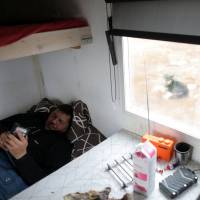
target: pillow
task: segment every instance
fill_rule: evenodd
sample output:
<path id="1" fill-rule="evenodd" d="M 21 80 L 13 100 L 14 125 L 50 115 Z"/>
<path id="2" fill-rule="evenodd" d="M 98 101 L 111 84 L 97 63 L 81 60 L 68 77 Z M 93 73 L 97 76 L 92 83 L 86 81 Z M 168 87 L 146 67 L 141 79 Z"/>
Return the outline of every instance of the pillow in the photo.
<path id="1" fill-rule="evenodd" d="M 46 112 L 50 113 L 51 112 L 57 108 L 57 104 L 55 103 L 54 103 L 47 98 L 43 98 L 39 103 L 31 107 L 29 111 L 28 109 L 28 112 Z"/>
<path id="2" fill-rule="evenodd" d="M 78 157 L 92 148 L 100 143 L 106 139 L 104 135 L 93 126 L 91 125 L 87 127 L 85 133 L 78 138 L 78 140 L 74 141 L 73 144 L 74 146 L 72 152 L 72 159 L 76 158 Z"/>
<path id="3" fill-rule="evenodd" d="M 90 125 L 88 124 L 92 124 L 90 116 L 89 111 L 86 104 L 79 100 L 72 103 L 73 111 L 73 119 L 72 124 L 69 131 L 68 130 L 68 134 L 67 132 L 68 137 L 72 143 L 79 139 L 80 137 L 86 133 L 86 128 Z"/>
<path id="4" fill-rule="evenodd" d="M 106 139 L 104 135 L 97 129 L 92 125 L 91 117 L 90 116 L 89 111 L 86 104 L 81 101 L 77 101 L 73 103 L 72 103 L 74 114 L 72 124 L 67 134 L 68 138 L 74 146 L 72 152 L 72 157 L 73 159 L 81 155 Z"/>

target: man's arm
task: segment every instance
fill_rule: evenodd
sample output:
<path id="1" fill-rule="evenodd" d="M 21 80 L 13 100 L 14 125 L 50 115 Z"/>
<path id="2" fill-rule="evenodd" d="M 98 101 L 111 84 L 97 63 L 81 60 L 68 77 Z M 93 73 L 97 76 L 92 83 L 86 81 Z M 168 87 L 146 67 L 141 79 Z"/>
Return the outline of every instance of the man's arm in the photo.
<path id="1" fill-rule="evenodd" d="M 43 124 L 45 121 L 48 115 L 48 113 L 42 113 L 36 112 L 38 113 L 26 113 L 14 115 L 5 119 L 1 120 L 0 121 L 0 134 L 4 132 L 6 132 L 10 131 L 13 126 L 16 122 L 24 126 L 24 127 L 35 126 L 43 126 Z"/>
<path id="2" fill-rule="evenodd" d="M 27 152 L 28 140 L 22 134 L 18 133 L 17 134 L 16 136 L 15 136 L 11 134 L 5 134 L 4 136 L 3 142 L 4 146 L 7 150 L 13 157 L 16 165 L 17 170 L 23 179 L 30 185 L 34 183 L 47 175 L 47 173 L 43 170 L 41 168 Z"/>
<path id="3" fill-rule="evenodd" d="M 0 149 L 4 149 L 3 134 L 0 134 Z"/>
<path id="4" fill-rule="evenodd" d="M 32 157 L 28 154 L 17 160 L 16 161 L 16 165 L 19 172 L 26 182 L 31 185 L 32 184 L 40 180 L 51 173 L 58 169 L 67 163 L 71 161 L 71 150 L 72 152 L 71 144 L 66 142 L 67 141 L 58 141 L 60 142 L 53 144 L 49 150 L 48 148 L 48 150 L 44 156 L 42 167 L 37 164 Z"/>
<path id="5" fill-rule="evenodd" d="M 71 160 L 71 155 L 72 147 L 69 141 L 63 138 L 63 140 L 59 140 L 49 148 L 43 156 L 43 163 L 38 164 L 40 163 L 35 162 L 34 158 L 27 153 L 27 149 L 28 143 L 27 138 L 24 138 L 23 134 L 18 133 L 16 138 L 14 135 L 9 134 L 6 136 L 8 140 L 5 140 L 5 145 L 8 150 L 13 157 L 15 158 L 15 162 L 17 170 L 23 179 L 30 185 L 38 181 L 47 175 L 53 172 L 67 163 Z"/>
<path id="6" fill-rule="evenodd" d="M 0 121 L 0 134 L 4 132 L 6 132 L 10 131 L 12 127 L 15 122 L 20 121 L 24 119 L 25 119 L 27 114 L 16 114 L 18 115 L 14 115 L 5 119 L 1 120 Z"/>
<path id="7" fill-rule="evenodd" d="M 31 185 L 43 178 L 47 175 L 48 175 L 46 171 L 42 169 L 28 153 L 27 154 L 22 157 L 22 158 L 15 160 L 15 162 L 17 170 L 21 176 L 26 182 L 27 184 Z"/>
<path id="8" fill-rule="evenodd" d="M 3 134 L 1 135 L 5 137 L 2 137 L 3 144 L 7 151 L 12 155 L 15 160 L 16 167 L 18 171 L 24 180 L 30 185 L 47 175 L 47 173 L 39 167 L 37 163 L 34 160 L 27 152 L 28 141 L 26 137 L 24 137 L 21 133 L 17 133 L 17 135 L 15 136 L 11 134 Z"/>
<path id="9" fill-rule="evenodd" d="M 17 114 L 19 115 L 15 115 L 2 120 L 0 120 L 0 148 L 6 150 L 4 143 L 4 140 L 6 136 L 11 129 L 16 119 L 21 118 L 21 114 Z"/>
<path id="10" fill-rule="evenodd" d="M 67 163 L 71 161 L 72 144 L 68 141 L 68 140 L 64 139 L 57 142 L 53 145 L 51 147 L 46 154 L 44 164 L 46 171 L 47 169 L 48 174 L 51 173 L 61 167 Z"/>

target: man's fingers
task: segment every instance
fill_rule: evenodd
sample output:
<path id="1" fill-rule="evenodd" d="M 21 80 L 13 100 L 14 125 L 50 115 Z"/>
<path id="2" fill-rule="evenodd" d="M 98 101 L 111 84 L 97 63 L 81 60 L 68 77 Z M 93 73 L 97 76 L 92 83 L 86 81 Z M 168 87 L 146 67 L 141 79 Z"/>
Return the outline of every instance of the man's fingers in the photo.
<path id="1" fill-rule="evenodd" d="M 4 142 L 5 144 L 9 144 L 10 146 L 14 146 L 13 147 L 18 145 L 18 143 L 17 143 L 13 140 L 9 138 L 7 138 Z"/>
<path id="2" fill-rule="evenodd" d="M 1 133 L 1 135 L 6 135 L 10 133 L 11 132 L 8 131 Z"/>
<path id="3" fill-rule="evenodd" d="M 3 147 L 3 142 L 0 138 L 0 147 Z"/>
<path id="4" fill-rule="evenodd" d="M 16 137 L 13 135 L 8 135 L 6 140 L 5 141 L 5 146 L 11 154 L 11 155 L 17 159 L 22 158 L 20 157 L 24 156 L 27 152 L 26 148 L 27 150 L 28 143 L 27 139 L 23 137 L 24 136 L 20 133 L 16 133 Z"/>
<path id="5" fill-rule="evenodd" d="M 15 143 L 18 144 L 20 144 L 20 140 L 15 136 L 11 134 L 8 134 L 7 138 L 9 139 L 7 140 L 10 140 Z"/>
<path id="6" fill-rule="evenodd" d="M 5 141 L 4 144 L 5 147 L 9 150 L 13 149 L 16 145 L 17 144 L 14 144 L 9 141 Z"/>
<path id="7" fill-rule="evenodd" d="M 4 141 L 7 137 L 8 134 L 6 133 L 2 133 L 1 136 L 1 140 Z"/>
<path id="8" fill-rule="evenodd" d="M 27 140 L 27 137 L 23 137 L 25 136 L 21 133 L 17 132 L 17 135 L 20 141 L 24 141 Z"/>

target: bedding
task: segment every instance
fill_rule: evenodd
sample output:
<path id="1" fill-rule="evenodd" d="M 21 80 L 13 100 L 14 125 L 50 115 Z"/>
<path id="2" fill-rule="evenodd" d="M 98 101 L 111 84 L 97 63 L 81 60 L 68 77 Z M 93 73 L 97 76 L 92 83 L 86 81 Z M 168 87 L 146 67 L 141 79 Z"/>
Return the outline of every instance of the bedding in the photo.
<path id="1" fill-rule="evenodd" d="M 73 159 L 81 155 L 92 148 L 106 139 L 104 135 L 97 129 L 93 126 L 89 112 L 88 108 L 86 104 L 79 100 L 72 103 L 72 106 L 74 111 L 74 115 L 72 125 L 69 131 L 68 132 L 68 137 L 70 141 L 74 144 L 74 147 L 72 151 L 72 157 Z"/>
<path id="2" fill-rule="evenodd" d="M 73 18 L 71 19 L 63 20 L 45 23 L 37 24 L 16 25 L 14 26 L 0 26 L 0 47 L 3 46 L 10 44 L 19 40 L 29 35 L 36 33 L 42 32 L 59 30 L 66 29 L 81 27 L 87 26 L 88 25 L 86 21 L 84 19 L 80 18 Z"/>
<path id="3" fill-rule="evenodd" d="M 74 146 L 72 150 L 72 159 L 76 158 L 100 143 L 106 139 L 106 138 L 98 129 L 93 126 L 89 111 L 87 105 L 83 102 L 79 100 L 79 101 L 72 102 L 73 112 L 74 110 L 74 115 L 71 127 L 67 134 L 68 138 Z M 30 110 L 27 112 L 50 112 L 57 108 L 55 107 L 62 102 L 56 102 L 52 101 L 47 98 L 43 98 L 37 105 L 32 106 Z"/>
<path id="4" fill-rule="evenodd" d="M 29 112 L 45 112 L 49 113 L 53 111 L 55 108 L 56 110 L 57 104 L 47 98 L 43 98 L 39 103 L 31 107 L 28 111 Z"/>

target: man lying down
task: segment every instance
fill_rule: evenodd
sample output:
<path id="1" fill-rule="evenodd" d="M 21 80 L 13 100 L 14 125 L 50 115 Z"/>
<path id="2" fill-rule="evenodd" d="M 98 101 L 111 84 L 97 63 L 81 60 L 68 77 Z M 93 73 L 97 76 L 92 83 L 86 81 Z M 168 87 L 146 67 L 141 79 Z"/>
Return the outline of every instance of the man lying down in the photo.
<path id="1" fill-rule="evenodd" d="M 66 136 L 66 133 L 71 124 L 73 116 L 73 110 L 71 106 L 64 104 L 59 106 L 56 110 L 49 114 L 45 113 L 28 113 L 15 115 L 0 121 L 0 200 L 6 200 L 42 178 L 56 170 L 70 161 L 71 157 L 72 146 Z M 13 130 L 13 127 L 17 123 L 16 127 L 24 127 Z M 24 134 L 28 129 L 28 135 Z"/>

